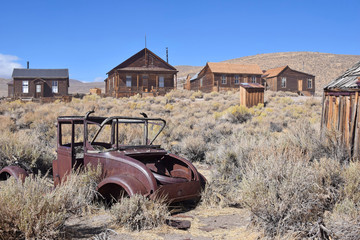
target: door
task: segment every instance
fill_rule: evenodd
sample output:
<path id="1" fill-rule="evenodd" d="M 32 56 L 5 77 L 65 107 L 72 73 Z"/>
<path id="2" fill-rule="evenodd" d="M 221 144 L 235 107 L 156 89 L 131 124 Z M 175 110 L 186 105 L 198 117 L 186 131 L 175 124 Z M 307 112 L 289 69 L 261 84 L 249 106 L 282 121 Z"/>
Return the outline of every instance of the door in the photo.
<path id="1" fill-rule="evenodd" d="M 35 96 L 36 98 L 40 98 L 42 95 L 42 85 L 40 84 L 36 84 L 36 92 Z"/>
<path id="2" fill-rule="evenodd" d="M 148 75 L 144 75 L 142 76 L 143 82 L 142 81 L 143 91 L 148 92 L 148 82 L 149 76 Z"/>
<path id="3" fill-rule="evenodd" d="M 303 80 L 298 80 L 298 91 L 301 91 L 299 92 L 303 91 Z"/>

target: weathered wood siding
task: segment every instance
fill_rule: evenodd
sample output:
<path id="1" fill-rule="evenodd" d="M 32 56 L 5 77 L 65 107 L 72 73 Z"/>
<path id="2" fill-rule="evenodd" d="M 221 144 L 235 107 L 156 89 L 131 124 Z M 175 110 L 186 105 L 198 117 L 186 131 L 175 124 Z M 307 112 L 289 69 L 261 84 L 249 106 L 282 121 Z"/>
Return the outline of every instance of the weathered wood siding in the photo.
<path id="1" fill-rule="evenodd" d="M 314 95 L 315 91 L 315 77 L 311 75 L 308 74 L 295 71 L 289 68 L 287 68 L 281 73 L 277 76 L 277 82 L 276 89 L 278 89 L 274 91 L 286 91 L 299 93 L 298 82 L 300 80 L 302 80 L 302 90 L 301 92 L 306 95 Z M 308 88 L 307 85 L 307 81 L 308 79 L 312 79 L 312 88 Z M 282 88 L 282 78 L 285 77 L 286 79 L 286 86 Z"/>
<path id="2" fill-rule="evenodd" d="M 27 97 L 31 98 L 42 97 L 51 97 L 64 96 L 68 95 L 68 79 L 14 79 L 14 97 Z M 28 92 L 29 93 L 23 93 L 23 89 L 22 85 L 23 81 L 29 81 Z M 52 82 L 57 80 L 58 84 L 58 93 L 53 93 L 52 90 Z M 42 86 L 42 90 L 41 94 L 37 94 L 36 91 L 36 85 L 39 84 Z"/>
<path id="3" fill-rule="evenodd" d="M 248 82 L 246 83 L 252 82 L 252 76 L 256 77 L 255 82 L 261 84 L 261 75 L 230 74 L 213 73 L 207 66 L 203 71 L 199 73 L 198 78 L 195 80 L 191 81 L 190 85 L 190 89 L 195 91 L 198 90 L 208 93 L 214 91 L 227 91 L 236 89 L 239 89 L 240 83 Z M 222 83 L 222 77 L 224 74 L 226 77 L 226 83 Z M 239 77 L 239 83 L 235 83 L 235 76 L 238 75 Z M 201 84 L 201 78 L 202 80 L 202 87 Z"/>
<path id="4" fill-rule="evenodd" d="M 264 104 L 264 88 L 245 88 L 241 86 L 240 87 L 240 104 L 249 108 L 253 106 L 257 106 L 259 104 Z"/>
<path id="5" fill-rule="evenodd" d="M 360 157 L 360 146 L 359 148 L 360 140 L 359 142 L 360 136 L 360 115 L 359 92 L 324 92 L 321 125 L 321 129 L 326 129 L 330 131 L 337 131 L 341 133 L 341 140 L 344 145 L 351 156 L 358 158 Z"/>

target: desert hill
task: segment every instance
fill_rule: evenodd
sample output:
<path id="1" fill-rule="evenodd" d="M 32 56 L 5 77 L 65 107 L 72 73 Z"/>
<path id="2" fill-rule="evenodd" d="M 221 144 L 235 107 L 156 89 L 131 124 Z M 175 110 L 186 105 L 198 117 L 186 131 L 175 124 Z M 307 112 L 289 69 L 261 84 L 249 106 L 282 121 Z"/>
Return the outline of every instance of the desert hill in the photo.
<path id="1" fill-rule="evenodd" d="M 92 88 L 100 88 L 104 94 L 105 88 L 105 84 L 102 80 L 102 82 L 82 82 L 78 80 L 72 79 L 70 79 L 70 83 L 69 92 L 70 94 L 79 93 L 83 93 L 85 94 L 90 92 L 88 91 Z"/>
<path id="2" fill-rule="evenodd" d="M 314 52 L 281 52 L 279 53 L 273 53 L 253 55 L 224 61 L 225 62 L 243 64 L 258 64 L 262 70 L 266 70 L 272 68 L 288 65 L 292 69 L 305 72 L 316 76 L 316 91 L 320 93 L 324 85 L 333 80 L 357 62 L 360 61 L 360 55 L 345 55 Z M 186 77 L 187 74 L 194 74 L 199 71 L 202 67 L 182 66 L 174 66 L 179 70 L 178 77 Z"/>

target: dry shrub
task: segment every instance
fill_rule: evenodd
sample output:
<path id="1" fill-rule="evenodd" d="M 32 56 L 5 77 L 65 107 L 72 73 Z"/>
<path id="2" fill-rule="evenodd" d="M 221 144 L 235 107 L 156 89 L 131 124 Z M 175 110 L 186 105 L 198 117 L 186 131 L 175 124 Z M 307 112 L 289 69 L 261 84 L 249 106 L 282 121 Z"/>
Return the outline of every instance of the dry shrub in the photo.
<path id="1" fill-rule="evenodd" d="M 360 235 L 360 174 L 359 176 L 360 168 L 360 162 L 352 162 L 347 166 L 346 166 L 342 173 L 344 181 L 344 185 L 340 196 L 341 200 L 335 206 L 333 211 L 328 213 L 325 219 L 327 228 L 331 230 L 332 236 L 336 239 L 357 239 Z"/>
<path id="2" fill-rule="evenodd" d="M 231 106 L 224 111 L 219 113 L 215 113 L 215 118 L 231 122 L 232 123 L 241 123 L 245 122 L 250 119 L 252 115 L 251 114 L 248 108 L 244 106 Z"/>
<path id="3" fill-rule="evenodd" d="M 95 188 L 93 182 L 93 174 L 98 175 L 97 170 L 88 172 L 90 174 L 78 174 L 74 173 L 68 177 L 66 181 L 54 189 L 52 183 L 47 176 L 32 175 L 25 179 L 24 183 L 11 178 L 1 183 L 0 194 L 0 239 L 17 239 L 21 238 L 32 239 L 51 239 L 58 238 L 66 220 L 70 215 L 82 212 L 89 206 L 95 195 Z"/>
<path id="4" fill-rule="evenodd" d="M 165 198 L 158 198 L 154 200 L 151 200 L 144 196 L 136 194 L 128 198 L 124 197 L 117 203 L 113 206 L 110 211 L 114 218 L 116 224 L 118 224 L 132 231 L 137 231 L 154 228 L 164 224 L 166 219 L 169 215 L 168 207 L 165 202 Z"/>
<path id="5" fill-rule="evenodd" d="M 198 161 L 200 162 L 204 160 L 206 151 L 207 151 L 207 144 L 206 144 L 201 136 L 189 136 L 184 139 L 181 143 L 181 154 L 185 155 L 189 160 L 194 161 Z"/>
<path id="6" fill-rule="evenodd" d="M 241 202 L 251 210 L 255 217 L 257 224 L 265 229 L 265 233 L 269 236 L 282 235 L 286 233 L 292 232 L 301 237 L 310 237 L 314 234 L 316 234 L 318 229 L 314 229 L 318 220 L 323 215 L 327 194 L 321 186 L 320 188 L 316 171 L 306 162 L 295 159 L 299 156 L 296 153 L 291 160 L 288 156 L 275 155 L 253 161 L 248 166 L 240 184 L 241 190 Z"/>

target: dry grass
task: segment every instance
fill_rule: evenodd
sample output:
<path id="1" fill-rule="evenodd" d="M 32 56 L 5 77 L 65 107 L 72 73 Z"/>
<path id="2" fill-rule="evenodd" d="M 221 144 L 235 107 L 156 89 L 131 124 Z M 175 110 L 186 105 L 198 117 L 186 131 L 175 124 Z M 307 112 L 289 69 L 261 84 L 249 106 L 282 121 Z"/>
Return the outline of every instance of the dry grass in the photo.
<path id="1" fill-rule="evenodd" d="M 93 200 L 96 193 L 95 190 L 96 185 L 93 182 L 93 175 L 98 175 L 95 170 L 87 172 L 89 174 L 80 174 L 74 173 L 61 185 L 54 189 L 52 181 L 46 176 L 37 175 L 26 178 L 24 183 L 11 178 L 7 181 L 1 182 L 0 193 L 0 239 L 52 239 L 60 237 L 66 220 L 70 215 L 82 213 L 87 210 Z"/>
<path id="2" fill-rule="evenodd" d="M 137 231 L 155 228 L 164 224 L 166 219 L 170 215 L 169 213 L 167 204 L 165 202 L 165 198 L 158 198 L 154 200 L 151 200 L 141 195 L 135 195 L 130 198 L 123 198 L 117 203 L 112 207 L 110 211 L 114 218 L 115 224 L 119 225 L 129 230 L 133 231 Z"/>
<path id="3" fill-rule="evenodd" d="M 32 103 L 25 104 L 18 101 L 0 104 L 0 138 L 5 144 L 0 146 L 0 165 L 19 164 L 34 171 L 38 169 L 47 170 L 55 157 L 56 137 L 56 117 L 60 115 L 82 115 L 94 107 L 96 115 L 105 116 L 115 115 L 140 116 L 139 112 L 146 112 L 151 117 L 161 117 L 167 120 L 167 127 L 154 144 L 160 144 L 169 151 L 182 155 L 192 161 L 210 165 L 212 170 L 211 180 L 204 192 L 202 205 L 206 208 L 231 206 L 242 207 L 251 211 L 253 222 L 268 237 L 285 237 L 300 238 L 317 236 L 321 224 L 340 236 L 347 237 L 357 233 L 358 220 L 353 213 L 358 213 L 359 189 L 358 169 L 354 163 L 349 163 L 349 158 L 340 143 L 339 133 L 328 131 L 325 135 L 329 141 L 320 141 L 320 126 L 321 104 L 319 98 L 300 98 L 288 93 L 266 92 L 265 98 L 266 104 L 248 109 L 238 106 L 239 100 L 238 93 L 234 92 L 203 94 L 184 91 L 173 91 L 165 96 L 142 98 L 138 96 L 118 99 L 87 96 L 82 99 L 75 99 L 70 103 L 54 103 L 43 105 Z M 155 204 L 139 198 L 135 200 L 127 199 L 116 205 L 118 220 L 121 226 L 127 225 L 129 229 L 145 229 L 159 224 L 167 213 L 154 208 Z M 136 209 L 127 215 L 122 213 L 129 207 Z M 353 224 L 350 230 L 348 222 Z"/>

